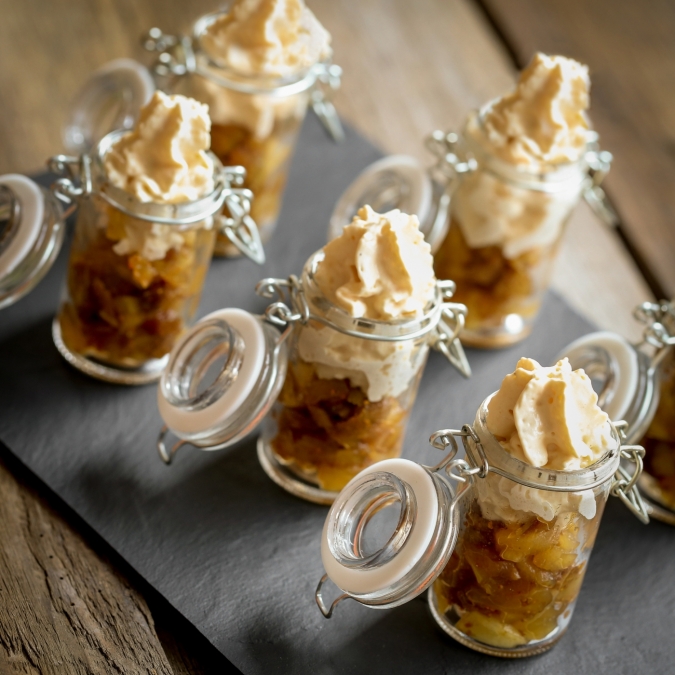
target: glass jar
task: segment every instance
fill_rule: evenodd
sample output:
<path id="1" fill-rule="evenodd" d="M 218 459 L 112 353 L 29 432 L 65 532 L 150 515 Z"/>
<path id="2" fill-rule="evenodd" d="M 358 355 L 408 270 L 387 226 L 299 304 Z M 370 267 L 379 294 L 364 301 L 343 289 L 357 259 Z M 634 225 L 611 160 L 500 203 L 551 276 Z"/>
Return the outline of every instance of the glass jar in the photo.
<path id="1" fill-rule="evenodd" d="M 598 403 L 612 418 L 625 420 L 627 441 L 631 443 L 638 442 L 645 448 L 645 467 L 638 485 L 651 516 L 675 526 L 675 363 L 673 353 L 675 342 L 675 309 L 672 303 L 663 300 L 659 303 L 643 303 L 634 312 L 636 319 L 645 325 L 642 341 L 633 345 L 617 334 L 606 332 L 591 333 L 568 345 L 558 359 L 568 357 L 573 369 L 583 368 L 591 378 L 599 398 Z"/>
<path id="2" fill-rule="evenodd" d="M 60 250 L 63 242 L 66 215 L 57 200 L 51 193 L 24 176 L 16 174 L 0 175 L 0 309 L 11 305 L 32 290 L 50 269 Z"/>
<path id="3" fill-rule="evenodd" d="M 436 467 L 424 467 L 403 459 L 388 460 L 370 467 L 351 481 L 334 502 L 324 527 L 321 545 L 322 559 L 326 572 L 316 589 L 316 601 L 324 616 L 330 617 L 337 604 L 348 597 L 368 606 L 384 608 L 400 605 L 428 589 L 431 613 L 445 632 L 469 648 L 491 655 L 513 658 L 541 653 L 552 646 L 563 634 L 571 618 L 607 497 L 616 494 L 645 524 L 649 518 L 635 486 L 642 469 L 642 447 L 622 445 L 623 423 L 611 426 L 615 445 L 597 462 L 587 468 L 568 472 L 543 470 L 526 464 L 508 454 L 486 427 L 488 397 L 480 407 L 473 426 L 466 425 L 460 430 L 443 430 L 431 435 L 432 446 L 450 452 Z M 388 538 L 372 534 L 372 524 L 388 509 L 393 511 L 393 530 Z M 324 586 L 329 578 L 343 593 L 329 605 L 324 598 Z M 621 458 L 636 465 L 632 474 L 620 465 Z M 462 440 L 466 457 L 459 460 L 457 438 Z M 460 484 L 456 493 L 450 479 Z"/>
<path id="4" fill-rule="evenodd" d="M 469 311 L 463 341 L 472 346 L 487 348 L 501 347 L 521 341 L 529 334 L 549 284 L 553 265 L 566 222 L 582 195 L 605 220 L 616 220 L 598 185 L 609 170 L 611 155 L 598 149 L 596 133 L 589 131 L 586 152 L 577 162 L 545 165 L 535 172 L 516 167 L 500 159 L 491 152 L 480 112 L 470 114 L 462 134 L 435 132 L 428 140 L 428 146 L 438 158 L 437 173 L 449 177 L 452 189 L 445 194 L 450 199 L 446 233 L 435 251 L 435 271 L 438 278 L 451 278 L 457 283 L 457 300 L 467 305 Z"/>
<path id="5" fill-rule="evenodd" d="M 437 282 L 435 297 L 421 318 L 385 322 L 353 317 L 324 298 L 313 277 L 324 253 L 320 250 L 307 261 L 301 278 L 265 279 L 256 289 L 262 297 L 278 297 L 261 317 L 238 310 L 222 310 L 197 323 L 175 347 L 159 388 L 159 410 L 166 424 L 157 443 L 162 458 L 168 463 L 181 445 L 188 443 L 205 450 L 219 449 L 234 443 L 256 427 L 270 409 L 258 445 L 258 457 L 267 474 L 288 492 L 317 503 L 331 503 L 340 488 L 363 468 L 383 458 L 399 455 L 408 417 L 430 346 L 442 352 L 457 369 L 468 377 L 470 369 L 457 336 L 463 324 L 464 308 L 448 301 L 454 289 L 452 282 Z M 350 353 L 343 369 L 321 357 L 330 349 L 336 354 Z M 170 431 L 181 440 L 168 450 L 166 437 Z M 240 359 L 240 366 L 228 365 L 231 359 Z"/>
<path id="6" fill-rule="evenodd" d="M 102 159 L 110 148 L 126 131 L 110 133 L 100 141 L 93 153 L 76 157 L 58 156 L 49 161 L 51 170 L 64 176 L 55 185 L 55 194 L 62 199 L 76 202 L 79 207 L 61 306 L 53 324 L 53 338 L 61 354 L 71 365 L 96 378 L 123 384 L 143 384 L 157 380 L 168 359 L 168 354 L 176 340 L 191 322 L 196 312 L 214 244 L 216 215 L 228 199 L 238 206 L 249 202 L 249 191 L 231 188 L 242 179 L 239 168 L 223 168 L 214 156 L 214 191 L 198 200 L 175 204 L 143 202 L 108 182 Z"/>
<path id="7" fill-rule="evenodd" d="M 151 29 L 143 40 L 147 50 L 161 52 L 154 72 L 166 80 L 166 87 L 170 92 L 186 95 L 209 105 L 211 121 L 211 149 L 224 164 L 243 165 L 246 170 L 246 185 L 257 195 L 251 214 L 259 231 L 226 229 L 218 233 L 215 255 L 238 256 L 241 251 L 233 245 L 233 240 L 242 238 L 257 247 L 263 257 L 261 244 L 266 242 L 274 231 L 279 214 L 291 159 L 307 107 L 310 102 L 334 140 L 343 140 L 344 134 L 335 110 L 329 99 L 331 92 L 339 87 L 341 69 L 328 62 L 323 62 L 289 77 L 279 78 L 241 75 L 219 63 L 217 58 L 208 53 L 202 38 L 209 26 L 228 12 L 224 10 L 200 18 L 193 26 L 192 38 L 165 35 L 157 28 Z"/>

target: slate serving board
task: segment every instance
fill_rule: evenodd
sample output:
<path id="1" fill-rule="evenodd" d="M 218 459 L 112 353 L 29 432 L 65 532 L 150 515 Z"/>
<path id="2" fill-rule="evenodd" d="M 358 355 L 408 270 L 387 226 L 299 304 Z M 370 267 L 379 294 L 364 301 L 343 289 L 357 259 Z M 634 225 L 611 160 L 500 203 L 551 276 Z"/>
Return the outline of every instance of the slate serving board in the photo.
<path id="1" fill-rule="evenodd" d="M 376 611 L 348 602 L 341 605 L 331 621 L 321 617 L 312 597 L 322 572 L 318 542 L 327 509 L 302 502 L 273 485 L 257 463 L 254 437 L 220 453 L 182 450 L 171 467 L 163 466 L 154 448 L 159 422 L 155 387 L 125 388 L 94 381 L 66 366 L 51 342 L 50 325 L 57 305 L 67 257 L 65 248 L 52 271 L 32 294 L 0 314 L 0 438 L 16 456 L 65 501 L 227 657 L 246 674 L 291 673 L 365 673 L 484 674 L 497 672 L 537 674 L 572 673 L 671 673 L 675 656 L 673 629 L 675 614 L 675 532 L 656 522 L 645 528 L 614 499 L 607 509 L 573 621 L 563 641 L 546 655 L 519 661 L 503 661 L 477 654 L 453 642 L 436 627 L 422 598 L 394 610 Z M 324 244 L 331 207 L 357 173 L 382 154 L 348 128 L 346 142 L 338 147 L 329 141 L 313 116 L 309 116 L 302 132 L 278 229 L 267 247 L 268 263 L 261 268 L 246 260 L 215 260 L 209 273 L 200 310 L 203 314 L 228 305 L 260 312 L 265 303 L 252 292 L 259 278 L 298 273 L 307 257 Z M 593 329 L 558 297 L 550 293 L 532 336 L 518 347 L 492 353 L 468 352 L 475 375 L 466 382 L 436 353 L 431 355 L 409 426 L 404 457 L 435 464 L 440 455 L 426 444 L 433 430 L 472 421 L 477 407 L 523 354 L 547 363 L 571 340 Z"/>

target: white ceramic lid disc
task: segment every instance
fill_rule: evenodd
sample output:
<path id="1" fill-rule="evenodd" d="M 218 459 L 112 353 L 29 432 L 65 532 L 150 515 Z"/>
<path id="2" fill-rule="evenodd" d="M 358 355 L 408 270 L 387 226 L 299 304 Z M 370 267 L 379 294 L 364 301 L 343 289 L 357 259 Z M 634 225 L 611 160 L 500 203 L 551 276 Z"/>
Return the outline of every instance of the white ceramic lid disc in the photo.
<path id="1" fill-rule="evenodd" d="M 608 396 L 604 409 L 613 421 L 623 420 L 634 398 L 639 382 L 639 367 L 638 358 L 634 348 L 622 337 L 618 334 L 606 331 L 601 331 L 584 336 L 573 342 L 565 348 L 558 358 L 567 357 L 574 369 L 584 365 L 593 349 L 603 349 L 609 357 L 616 377 L 611 385 L 611 396 Z"/>
<path id="2" fill-rule="evenodd" d="M 69 119 L 63 131 L 63 141 L 67 150 L 75 154 L 86 153 L 109 133 L 119 129 L 131 129 L 136 121 L 140 110 L 151 98 L 155 90 L 153 78 L 147 68 L 132 59 L 124 58 L 111 61 L 93 73 L 78 93 L 71 108 Z"/>
<path id="3" fill-rule="evenodd" d="M 341 492 L 329 513 L 323 530 L 321 548 L 322 561 L 326 572 L 335 585 L 347 593 L 360 595 L 377 592 L 401 580 L 421 558 L 429 546 L 436 527 L 438 512 L 438 503 L 436 489 L 430 476 L 424 468 L 413 462 L 403 459 L 391 459 L 379 462 L 358 474 Z M 378 472 L 390 473 L 406 483 L 415 495 L 417 514 L 412 528 L 404 544 L 394 556 L 382 565 L 369 569 L 345 566 L 338 561 L 331 551 L 328 540 L 329 525 L 356 485 L 361 483 L 370 475 Z"/>
<path id="4" fill-rule="evenodd" d="M 20 219 L 18 229 L 12 237 L 7 247 L 0 255 L 0 278 L 10 274 L 27 256 L 37 241 L 44 219 L 44 197 L 39 187 L 31 180 L 24 176 L 16 174 L 0 175 L 0 184 L 9 188 L 20 203 Z"/>
<path id="5" fill-rule="evenodd" d="M 164 396 L 162 383 L 158 388 L 158 405 L 160 414 L 168 427 L 179 435 L 199 433 L 210 428 L 238 412 L 251 394 L 263 368 L 266 344 L 264 332 L 258 320 L 252 314 L 240 309 L 224 309 L 209 314 L 192 327 L 173 348 L 172 355 L 177 353 L 201 326 L 205 322 L 211 319 L 222 320 L 240 334 L 244 344 L 244 353 L 239 372 L 222 395 L 205 408 L 192 410 L 173 404 Z"/>
<path id="6" fill-rule="evenodd" d="M 417 215 L 421 225 L 425 223 L 431 207 L 432 193 L 431 183 L 426 171 L 417 160 L 412 157 L 403 155 L 393 155 L 384 158 L 370 165 L 356 178 L 339 199 L 334 208 L 329 227 L 329 241 L 340 235 L 345 224 L 349 223 L 360 207 L 367 205 L 381 213 L 395 208 L 412 215 Z"/>

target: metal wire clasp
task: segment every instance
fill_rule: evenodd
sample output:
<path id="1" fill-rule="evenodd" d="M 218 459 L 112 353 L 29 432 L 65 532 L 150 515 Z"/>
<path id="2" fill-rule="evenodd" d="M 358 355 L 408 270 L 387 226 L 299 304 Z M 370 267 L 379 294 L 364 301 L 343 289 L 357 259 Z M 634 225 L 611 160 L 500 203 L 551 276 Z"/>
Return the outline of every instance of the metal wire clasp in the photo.
<path id="1" fill-rule="evenodd" d="M 644 302 L 634 310 L 633 315 L 639 322 L 645 324 L 642 344 L 647 344 L 655 349 L 652 359 L 652 366 L 656 366 L 675 343 L 675 303 L 662 300 L 657 303 Z"/>
<path id="2" fill-rule="evenodd" d="M 455 368 L 466 378 L 471 376 L 471 368 L 459 338 L 460 333 L 464 329 L 466 316 L 469 311 L 465 304 L 448 302 L 456 290 L 456 283 L 450 280 L 438 280 L 437 284 L 443 300 L 441 307 L 441 316 L 437 326 L 435 339 L 432 343 L 432 348 L 442 353 Z"/>
<path id="3" fill-rule="evenodd" d="M 196 61 L 191 38 L 186 36 L 177 36 L 164 33 L 159 27 L 153 27 L 144 34 L 141 39 L 141 44 L 146 51 L 158 53 L 158 57 L 152 69 L 155 74 L 161 77 L 182 76 L 196 69 Z"/>
<path id="4" fill-rule="evenodd" d="M 241 166 L 229 166 L 221 169 L 216 176 L 216 181 L 220 184 L 224 194 L 224 205 L 229 215 L 222 213 L 216 216 L 220 233 L 227 237 L 236 248 L 250 259 L 259 264 L 263 264 L 265 260 L 264 250 L 257 225 L 250 215 L 251 205 L 254 195 L 251 190 L 242 187 L 246 176 L 246 170 Z"/>
<path id="5" fill-rule="evenodd" d="M 597 216 L 607 225 L 614 227 L 619 224 L 619 218 L 600 185 L 610 170 L 613 156 L 610 152 L 601 150 L 598 143 L 599 137 L 597 133 L 589 130 L 587 138 L 587 151 L 585 155 L 585 160 L 588 167 L 588 173 L 589 179 L 583 191 L 583 197 Z"/>
<path id="6" fill-rule="evenodd" d="M 334 94 L 341 86 L 342 69 L 338 65 L 329 63 L 320 63 L 313 67 L 317 78 L 311 90 L 311 106 L 330 136 L 335 142 L 340 143 L 345 140 L 345 133 L 332 100 Z"/>
<path id="7" fill-rule="evenodd" d="M 469 477 L 476 476 L 483 479 L 488 475 L 490 468 L 481 441 L 474 429 L 466 423 L 460 430 L 450 429 L 439 430 L 431 435 L 429 441 L 432 447 L 449 453 L 440 463 L 432 467 L 424 467 L 433 472 L 438 472 L 442 471 L 450 478 L 461 483 L 465 483 Z M 467 459 L 455 458 L 459 449 L 456 438 L 461 438 Z"/>
<path id="8" fill-rule="evenodd" d="M 91 194 L 93 190 L 93 185 L 91 163 L 91 158 L 87 153 L 80 156 L 72 156 L 59 154 L 51 157 L 47 162 L 49 171 L 62 177 L 57 179 L 51 188 L 54 195 L 61 201 L 70 206 L 64 212 L 63 217 L 66 218 L 72 214 L 77 207 L 78 198 Z"/>
<path id="9" fill-rule="evenodd" d="M 626 439 L 627 422 L 623 421 L 613 422 L 621 441 L 620 452 L 622 460 L 626 460 L 634 464 L 635 468 L 632 474 L 620 464 L 612 480 L 610 492 L 613 496 L 618 497 L 631 512 L 644 524 L 649 524 L 649 513 L 648 508 L 644 502 L 637 487 L 637 483 L 643 470 L 643 458 L 645 454 L 644 448 L 638 445 L 624 445 L 623 443 Z"/>

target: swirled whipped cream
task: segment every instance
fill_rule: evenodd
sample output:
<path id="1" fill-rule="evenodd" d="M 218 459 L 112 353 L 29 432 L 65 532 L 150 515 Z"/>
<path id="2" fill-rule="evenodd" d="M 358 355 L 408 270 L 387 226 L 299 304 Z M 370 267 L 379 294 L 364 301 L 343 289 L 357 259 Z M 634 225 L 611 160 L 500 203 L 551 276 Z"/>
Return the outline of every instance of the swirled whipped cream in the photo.
<path id="1" fill-rule="evenodd" d="M 537 53 L 521 75 L 516 87 L 512 92 L 489 104 L 477 115 L 469 118 L 465 131 L 469 145 L 478 146 L 513 170 L 519 170 L 551 176 L 553 171 L 582 158 L 586 148 L 589 125 L 586 113 L 589 106 L 590 81 L 587 67 L 569 58 Z M 501 246 L 506 258 L 512 259 L 534 248 L 553 245 L 560 235 L 565 220 L 578 200 L 582 188 L 583 170 L 567 166 L 557 177 L 558 185 L 548 192 L 524 189 L 495 177 L 493 173 L 479 169 L 464 179 L 454 197 L 453 211 L 469 247 Z M 563 174 L 567 180 L 563 183 L 560 179 Z"/>
<path id="2" fill-rule="evenodd" d="M 381 215 L 366 205 L 361 208 L 351 223 L 344 227 L 342 234 L 324 246 L 324 258 L 318 265 L 314 277 L 317 285 L 326 299 L 355 318 L 389 321 L 421 317 L 436 293 L 431 251 L 419 229 L 418 218 L 395 210 Z M 376 402 L 387 396 L 397 396 L 405 390 L 420 368 L 426 352 L 411 341 L 385 342 L 352 337 L 322 325 L 310 324 L 301 331 L 298 344 L 300 356 L 306 362 L 315 364 L 320 379 L 348 378 L 352 385 L 363 388 L 371 402 Z"/>
<path id="3" fill-rule="evenodd" d="M 207 106 L 180 95 L 169 96 L 157 91 L 148 104 L 142 109 L 135 129 L 115 143 L 104 156 L 104 166 L 109 182 L 143 202 L 176 203 L 196 200 L 214 190 L 214 163 L 207 153 L 210 143 L 210 122 Z M 179 249 L 184 243 L 185 233 L 170 225 L 142 221 L 123 216 L 123 236 L 112 248 L 119 256 L 137 253 L 149 261 L 162 260 L 171 249 Z M 100 226 L 119 233 L 119 227 L 108 228 L 108 219 L 102 217 Z M 211 226 L 210 218 L 205 224 Z"/>
<path id="4" fill-rule="evenodd" d="M 214 169 L 213 162 L 207 153 L 210 146 L 210 120 L 207 106 L 180 95 L 169 96 L 157 90 L 147 105 L 142 108 L 135 128 L 115 143 L 105 155 L 104 164 L 108 179 L 113 185 L 127 192 L 143 202 L 176 203 L 196 200 L 214 189 L 213 175 Z"/>
<path id="5" fill-rule="evenodd" d="M 499 390 L 488 403 L 487 429 L 510 455 L 532 466 L 559 471 L 572 471 L 584 468 L 598 461 L 615 446 L 610 423 L 606 413 L 600 409 L 589 378 L 581 369 L 573 371 L 566 357 L 551 367 L 543 367 L 531 359 L 521 357 L 514 372 L 505 377 Z M 542 490 L 527 487 L 496 475 L 488 476 L 488 480 L 477 480 L 483 516 L 493 519 L 517 520 L 522 513 L 532 513 L 548 521 L 563 513 L 578 511 L 587 518 L 593 518 L 596 508 L 592 490 L 573 493 Z"/>
<path id="6" fill-rule="evenodd" d="M 302 0 L 235 0 L 229 11 L 210 24 L 200 39 L 202 45 L 209 55 L 223 65 L 242 75 L 250 76 L 287 77 L 307 69 L 331 55 L 329 34 Z"/>
<path id="7" fill-rule="evenodd" d="M 234 0 L 230 10 L 211 23 L 200 37 L 200 43 L 207 55 L 219 66 L 227 68 L 232 78 L 289 78 L 303 73 L 317 63 L 331 56 L 330 35 L 301 0 Z M 303 93 L 287 96 L 242 93 L 226 88 L 207 78 L 197 77 L 178 86 L 188 87 L 185 91 L 208 104 L 213 123 L 219 125 L 235 125 L 248 129 L 259 141 L 266 138 L 272 133 L 276 119 L 301 118 L 306 108 L 307 94 Z M 203 64 L 206 70 L 213 69 L 210 64 Z"/>

